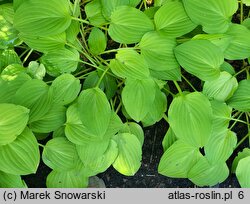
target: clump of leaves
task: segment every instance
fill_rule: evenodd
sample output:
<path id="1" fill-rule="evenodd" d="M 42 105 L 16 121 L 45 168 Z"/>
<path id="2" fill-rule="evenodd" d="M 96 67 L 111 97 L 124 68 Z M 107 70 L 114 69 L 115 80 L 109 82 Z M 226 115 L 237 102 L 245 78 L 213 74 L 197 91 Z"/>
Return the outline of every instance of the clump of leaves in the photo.
<path id="1" fill-rule="evenodd" d="M 234 152 L 238 152 L 242 143 L 249 139 L 250 85 L 249 73 L 250 43 L 249 16 L 244 15 L 243 4 L 248 1 L 241 1 L 239 10 L 237 0 L 221 0 L 220 2 L 213 0 L 198 1 L 194 0 L 155 0 L 153 5 L 148 5 L 147 1 L 133 0 L 93 0 L 88 2 L 61 0 L 15 0 L 7 1 L 0 5 L 0 72 L 0 162 L 0 187 L 26 187 L 20 176 L 36 173 L 40 160 L 39 145 L 42 151 L 41 160 L 52 169 L 46 180 L 47 187 L 87 187 L 89 178 L 107 170 L 111 165 L 123 175 L 132 176 L 140 169 L 144 136 L 142 127 L 150 126 L 165 118 L 169 127 L 163 142 L 164 153 L 159 164 L 158 171 L 163 175 L 176 178 L 187 178 L 199 186 L 212 186 L 225 180 L 230 172 L 226 162 Z M 248 146 L 239 153 L 232 165 L 232 170 L 236 175 L 242 187 L 249 187 L 250 179 Z M 247 135 L 239 139 L 233 128 L 239 122 L 246 126 Z M 240 10 L 239 24 L 231 22 L 232 16 Z M 243 65 L 239 68 L 233 67 L 229 63 L 233 60 Z M 43 145 L 45 138 L 48 142 Z"/>

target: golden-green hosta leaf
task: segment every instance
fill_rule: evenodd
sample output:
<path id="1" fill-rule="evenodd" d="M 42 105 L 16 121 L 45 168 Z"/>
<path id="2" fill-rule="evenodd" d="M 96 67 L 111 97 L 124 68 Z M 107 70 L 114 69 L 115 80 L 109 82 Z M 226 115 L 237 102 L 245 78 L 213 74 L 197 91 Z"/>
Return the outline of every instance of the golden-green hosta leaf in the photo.
<path id="1" fill-rule="evenodd" d="M 227 105 L 226 103 L 214 100 L 212 101 L 210 101 L 213 113 L 213 117 L 212 130 L 211 134 L 217 134 L 222 132 L 227 131 L 229 124 L 231 118 L 232 108 Z"/>
<path id="2" fill-rule="evenodd" d="M 102 9 L 101 0 L 94 0 L 85 5 L 85 12 L 88 19 L 91 25 L 96 26 L 100 26 L 106 23 L 107 22 L 102 13 Z"/>
<path id="3" fill-rule="evenodd" d="M 115 141 L 111 139 L 108 147 L 105 152 L 94 160 L 90 161 L 87 163 L 84 164 L 86 165 L 85 167 L 88 171 L 88 176 L 93 176 L 97 174 L 101 173 L 107 170 L 107 168 L 109 168 L 115 160 L 118 154 L 118 150 L 117 145 Z"/>
<path id="4" fill-rule="evenodd" d="M 250 149 L 248 148 L 244 148 L 241 152 L 240 151 L 236 157 L 235 157 L 231 168 L 231 172 L 234 173 L 235 173 L 237 166 L 240 160 L 242 159 L 250 156 Z"/>
<path id="5" fill-rule="evenodd" d="M 211 164 L 217 164 L 226 162 L 226 160 L 230 157 L 234 150 L 236 146 L 237 142 L 237 138 L 235 133 L 231 131 L 226 129 L 225 131 L 217 133 L 215 132 L 213 132 L 208 142 L 204 147 L 205 147 L 205 153 L 206 157 L 210 163 Z"/>
<path id="6" fill-rule="evenodd" d="M 105 51 L 107 44 L 107 40 L 105 35 L 99 28 L 95 27 L 93 27 L 89 35 L 88 41 L 88 45 L 90 50 L 92 54 L 97 55 Z"/>
<path id="7" fill-rule="evenodd" d="M 232 75 L 235 75 L 235 71 L 233 66 L 229 63 L 225 61 L 224 62 L 220 67 L 220 70 L 223 71 L 225 71 Z"/>
<path id="8" fill-rule="evenodd" d="M 224 33 L 228 28 L 231 22 L 232 15 L 237 11 L 238 7 L 238 1 L 236 0 L 219 0 L 221 1 L 213 0 L 183 0 L 183 3 L 186 11 L 191 20 L 197 24 L 203 25 L 202 26 L 204 31 L 208 33 Z"/>
<path id="9" fill-rule="evenodd" d="M 191 169 L 202 156 L 200 152 L 199 153 L 199 148 L 190 145 L 186 143 L 181 140 L 178 140 L 172 145 L 167 149 L 161 158 L 158 168 L 158 172 L 163 175 L 170 177 L 181 178 L 187 178 L 189 170 Z"/>
<path id="10" fill-rule="evenodd" d="M 244 158 L 239 161 L 236 169 L 236 176 L 239 182 L 241 187 L 244 188 L 249 188 L 250 186 L 250 156 Z"/>
<path id="11" fill-rule="evenodd" d="M 225 50 L 224 54 L 226 59 L 233 60 L 237 60 L 244 59 L 250 57 L 250 37 L 249 39 L 250 34 L 250 30 L 245 27 L 245 26 L 237 24 L 231 24 L 229 28 L 226 33 L 227 35 L 232 36 L 232 40 L 231 40 L 229 45 L 227 49 Z"/>
<path id="12" fill-rule="evenodd" d="M 62 105 L 55 104 L 51 106 L 48 112 L 37 120 L 32 122 L 30 122 L 29 126 L 31 129 L 33 131 L 37 133 L 47 133 L 51 132 L 55 130 L 64 124 L 66 120 L 66 108 Z"/>
<path id="13" fill-rule="evenodd" d="M 175 48 L 175 55 L 177 59 L 177 60 L 184 69 L 190 73 L 196 76 L 202 80 L 207 81 L 213 80 L 219 77 L 221 64 L 224 62 L 224 56 L 220 48 L 210 42 L 211 41 L 205 40 L 191 40 L 180 45 Z"/>
<path id="14" fill-rule="evenodd" d="M 0 103 L 11 103 L 12 101 L 12 99 L 16 92 L 26 81 L 31 80 L 31 77 L 28 75 L 24 73 L 19 73 L 14 80 L 9 81 L 3 80 L 0 76 Z"/>
<path id="15" fill-rule="evenodd" d="M 150 31 L 154 30 L 154 26 L 152 22 L 148 17 L 148 16 L 141 11 L 135 8 L 127 6 L 120 6 L 112 13 L 111 18 L 111 22 L 109 27 L 108 32 L 111 38 L 115 41 L 121 43 L 130 44 L 139 42 L 144 34 Z"/>
<path id="16" fill-rule="evenodd" d="M 11 49 L 6 49 L 2 51 L 0 49 L 0 72 L 6 67 L 11 64 L 21 64 L 21 59 L 20 61 L 19 57 L 15 51 Z"/>
<path id="17" fill-rule="evenodd" d="M 22 65 L 18 64 L 11 64 L 4 68 L 4 69 L 1 74 L 1 78 L 7 81 L 11 81 L 16 79 L 17 76 L 21 73 L 25 73 L 26 70 Z"/>
<path id="18" fill-rule="evenodd" d="M 221 72 L 219 78 L 216 79 L 211 81 L 206 81 L 204 84 L 203 89 L 203 93 L 210 99 L 212 99 L 220 101 L 225 101 L 229 99 L 233 94 L 237 88 L 238 87 L 238 83 L 236 78 L 227 72 L 223 71 L 225 72 Z"/>
<path id="19" fill-rule="evenodd" d="M 110 65 L 110 67 L 113 73 L 118 76 L 122 78 L 123 78 L 144 79 L 149 77 L 150 74 L 148 65 L 143 56 L 138 53 L 134 50 L 130 49 L 119 50 L 118 52 L 115 59 L 111 60 Z"/>
<path id="20" fill-rule="evenodd" d="M 150 69 L 152 70 L 161 71 L 168 71 L 172 69 L 176 69 L 180 66 L 179 65 L 175 58 L 173 49 L 176 47 L 176 43 L 175 39 L 167 37 L 169 36 L 160 32 L 152 31 L 154 32 L 149 32 L 144 35 L 141 40 L 139 44 L 139 46 L 141 50 L 141 54 L 145 59 L 148 64 Z"/>
<path id="21" fill-rule="evenodd" d="M 79 158 L 76 150 L 76 146 L 65 138 L 63 137 L 59 137 L 50 140 L 47 142 L 43 150 L 42 158 L 44 163 L 51 168 L 59 172 L 63 171 L 67 171 L 75 168 L 77 163 L 79 160 Z"/>
<path id="22" fill-rule="evenodd" d="M 120 173 L 127 176 L 132 176 L 137 172 L 140 167 L 142 158 L 142 149 L 141 144 L 137 137 L 135 135 L 128 133 L 120 133 L 113 137 L 113 138 L 116 142 L 118 146 L 118 155 L 113 164 L 113 167 Z"/>
<path id="23" fill-rule="evenodd" d="M 53 102 L 59 104 L 66 105 L 74 101 L 79 93 L 81 88 L 80 80 L 74 77 L 73 75 L 69 74 L 62 74 L 53 81 L 50 87 L 51 90 L 52 88 L 53 96 Z"/>
<path id="24" fill-rule="evenodd" d="M 42 56 L 41 60 L 42 62 L 45 66 L 48 74 L 52 76 L 58 76 L 61 74 L 66 73 L 70 73 L 76 70 L 78 65 L 79 59 L 79 54 L 77 50 L 64 48 L 62 49 L 61 49 L 49 52 L 46 54 Z"/>
<path id="25" fill-rule="evenodd" d="M 0 188 L 25 188 L 27 187 L 25 183 L 21 178 L 22 177 L 18 175 L 14 175 L 0 171 Z"/>
<path id="26" fill-rule="evenodd" d="M 240 111 L 249 112 L 250 110 L 250 80 L 245 79 L 245 80 L 240 81 L 237 89 L 234 93 L 232 97 L 227 101 L 228 104 L 235 109 Z"/>
<path id="27" fill-rule="evenodd" d="M 195 35 L 192 39 L 201 39 L 208 40 L 220 48 L 223 53 L 228 47 L 233 38 L 232 36 L 225 34 L 197 34 L 199 35 Z"/>
<path id="28" fill-rule="evenodd" d="M 95 135 L 88 129 L 84 126 L 80 118 L 79 113 L 79 109 L 76 103 L 72 105 L 67 109 L 66 115 L 67 121 L 66 119 L 65 133 L 66 137 L 72 142 L 79 145 L 84 144 L 86 143 L 100 140 L 103 137 L 99 137 L 99 135 Z"/>
<path id="29" fill-rule="evenodd" d="M 93 88 L 91 89 L 83 90 L 80 95 L 78 99 L 79 115 L 83 125 L 87 128 L 89 132 L 96 136 L 103 137 L 108 127 L 111 116 L 111 110 L 110 105 L 106 97 L 106 96 L 102 90 L 98 88 Z"/>
<path id="30" fill-rule="evenodd" d="M 213 165 L 209 163 L 209 161 L 204 157 L 202 157 L 191 169 L 188 174 L 188 177 L 192 182 L 201 187 L 204 186 L 213 186 L 219 183 L 222 183 L 227 178 L 229 174 L 229 170 L 225 162 L 221 164 L 221 163 Z"/>
<path id="31" fill-rule="evenodd" d="M 25 129 L 12 143 L 2 146 L 1 145 L 0 152 L 0 170 L 11 174 L 18 175 L 25 175 L 33 173 L 35 173 L 38 167 L 40 159 L 40 155 L 37 141 L 35 137 L 31 131 L 27 128 L 25 128 Z"/>
<path id="32" fill-rule="evenodd" d="M 66 33 L 64 32 L 54 35 L 44 36 L 35 35 L 31 35 L 20 33 L 19 36 L 28 46 L 37 51 L 45 53 L 63 49 L 66 43 Z"/>
<path id="33" fill-rule="evenodd" d="M 126 81 L 125 86 L 122 92 L 122 101 L 125 108 L 127 112 L 131 118 L 138 122 L 140 121 L 147 115 L 151 108 L 155 98 L 156 86 L 154 80 L 150 78 L 142 80 L 136 79 L 132 79 L 128 78 Z"/>
<path id="34" fill-rule="evenodd" d="M 167 108 L 167 98 L 165 94 L 157 87 L 155 93 L 155 98 L 149 111 L 145 117 L 145 118 L 142 119 L 142 122 L 144 127 L 154 125 L 154 124 L 162 119 L 164 113 L 166 112 Z"/>
<path id="35" fill-rule="evenodd" d="M 6 10 L 8 9 L 6 6 L 11 4 L 3 4 L 5 5 L 0 5 L 0 42 L 0 49 L 6 49 L 10 47 L 14 47 L 16 45 L 20 43 L 20 41 L 18 37 L 18 31 L 14 28 L 13 27 L 12 22 L 9 21 L 9 16 L 4 15 Z"/>
<path id="36" fill-rule="evenodd" d="M 206 96 L 199 92 L 189 93 L 184 95 L 180 95 L 177 97 L 175 97 L 170 106 L 168 112 L 169 123 L 176 136 L 189 144 L 193 145 L 195 147 L 203 147 L 207 142 L 210 136 L 211 131 L 212 127 L 212 110 L 210 102 Z"/>
<path id="37" fill-rule="evenodd" d="M 177 138 L 175 134 L 171 128 L 172 127 L 169 127 L 163 139 L 162 144 L 164 152 L 172 145 L 176 142 L 174 141 L 177 141 Z"/>
<path id="38" fill-rule="evenodd" d="M 50 172 L 51 173 L 47 176 L 46 183 L 47 188 L 86 188 L 88 185 L 88 178 L 81 169 L 79 170 L 77 169 L 73 169 L 75 170 L 65 171 L 59 172 L 54 170 Z"/>
<path id="39" fill-rule="evenodd" d="M 80 22 L 78 21 L 72 21 L 70 25 L 66 30 L 65 33 L 66 31 L 66 36 L 67 42 L 69 42 L 73 44 L 74 44 L 74 43 L 77 38 L 78 33 L 79 35 L 80 29 Z"/>
<path id="40" fill-rule="evenodd" d="M 150 69 L 150 75 L 155 78 L 157 79 L 164 80 L 176 80 L 180 81 L 181 79 L 181 71 L 180 67 L 178 67 L 168 70 L 162 71 L 158 71 Z"/>
<path id="41" fill-rule="evenodd" d="M 194 29 L 197 25 L 192 22 L 188 15 L 187 15 L 182 3 L 178 1 L 167 1 L 164 5 L 159 8 L 159 10 L 155 13 L 154 20 L 156 28 L 156 30 L 160 30 L 164 32 L 169 36 L 178 37 L 190 32 Z"/>
<path id="42" fill-rule="evenodd" d="M 97 160 L 100 156 L 104 154 L 104 153 L 107 149 L 110 141 L 108 140 L 104 140 L 100 141 L 90 142 L 89 143 L 81 145 L 76 145 L 76 149 L 79 156 L 79 157 L 85 166 L 87 166 L 93 161 Z"/>
<path id="43" fill-rule="evenodd" d="M 14 25 L 17 30 L 22 33 L 30 35 L 37 35 L 44 36 L 55 35 L 64 32 L 69 26 L 71 22 L 71 19 L 69 7 L 69 2 L 66 0 L 42 0 L 44 1 L 36 0 L 30 0 L 22 3 L 19 8 L 15 11 L 14 20 Z"/>
<path id="44" fill-rule="evenodd" d="M 144 140 L 144 134 L 143 130 L 141 126 L 134 122 L 126 122 L 125 124 L 124 122 L 123 128 L 118 132 L 121 133 L 129 133 L 135 135 L 140 142 L 141 144 L 141 146 L 143 146 Z"/>
<path id="45" fill-rule="evenodd" d="M 1 103 L 0 106 L 0 146 L 8 144 L 14 141 L 17 137 L 17 136 L 21 134 L 25 128 L 28 122 L 29 118 L 29 109 L 26 108 L 22 106 L 11 104 L 5 103 Z"/>
<path id="46" fill-rule="evenodd" d="M 27 81 L 18 89 L 13 98 L 13 103 L 18 104 L 16 105 L 21 105 L 30 109 L 30 114 L 29 123 L 38 120 L 44 116 L 49 110 L 51 105 L 52 99 L 52 95 L 50 91 L 49 93 L 49 87 L 46 83 L 41 80 L 36 79 L 32 79 Z"/>
<path id="47" fill-rule="evenodd" d="M 110 20 L 110 17 L 117 7 L 118 8 L 120 7 L 118 6 L 123 6 L 125 5 L 133 7 L 136 7 L 140 2 L 140 0 L 110 0 L 108 1 L 104 0 L 100 0 L 102 7 L 102 12 L 106 19 L 109 20 Z"/>

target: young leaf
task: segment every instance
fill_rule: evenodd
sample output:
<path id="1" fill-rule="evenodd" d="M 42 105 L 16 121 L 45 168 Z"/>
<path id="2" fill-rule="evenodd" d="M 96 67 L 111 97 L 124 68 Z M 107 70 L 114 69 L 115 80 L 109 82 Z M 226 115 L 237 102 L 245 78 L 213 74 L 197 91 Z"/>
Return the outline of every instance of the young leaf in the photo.
<path id="1" fill-rule="evenodd" d="M 234 93 L 232 97 L 227 101 L 228 105 L 229 105 L 235 109 L 238 110 L 245 112 L 249 112 L 250 110 L 250 94 L 249 96 L 250 90 L 250 80 L 243 80 L 241 81 L 240 81 L 237 89 Z"/>
<path id="2" fill-rule="evenodd" d="M 10 174 L 0 171 L 0 188 L 25 188 L 27 187 L 25 183 L 21 178 L 22 177 L 18 175 L 14 175 Z"/>
<path id="3" fill-rule="evenodd" d="M 226 164 L 226 163 L 221 164 L 221 163 L 213 165 L 209 163 L 209 161 L 204 157 L 202 157 L 191 169 L 188 174 L 188 177 L 192 182 L 201 187 L 204 186 L 213 186 L 219 183 L 221 183 L 227 178 L 229 174 L 229 170 Z"/>
<path id="4" fill-rule="evenodd" d="M 105 133 L 108 127 L 111 115 L 111 110 L 110 105 L 104 93 L 98 88 L 91 88 L 93 89 L 89 89 L 82 91 L 79 97 L 78 102 L 79 112 L 79 116 L 81 120 L 83 125 L 92 133 L 97 136 L 102 137 Z"/>
<path id="5" fill-rule="evenodd" d="M 213 132 L 208 142 L 205 146 L 205 153 L 206 157 L 210 163 L 215 165 L 217 164 L 226 162 L 226 160 L 230 157 L 233 152 L 235 147 L 236 147 L 237 142 L 237 138 L 235 133 L 229 130 L 227 130 L 219 133 Z"/>
<path id="6" fill-rule="evenodd" d="M 236 171 L 236 176 L 239 182 L 241 187 L 244 188 L 249 188 L 250 186 L 250 156 L 246 157 L 240 160 L 237 166 Z"/>
<path id="7" fill-rule="evenodd" d="M 76 146 L 70 142 L 65 138 L 61 137 L 58 138 L 55 138 L 48 141 L 45 146 L 43 150 L 42 158 L 44 163 L 51 168 L 59 172 L 66 171 L 76 168 L 76 164 L 79 159 L 76 149 Z"/>
<path id="8" fill-rule="evenodd" d="M 149 79 L 140 80 L 136 79 L 133 79 L 127 78 L 125 86 L 122 92 L 122 101 L 125 108 L 127 112 L 134 120 L 138 122 L 142 120 L 148 113 L 150 110 L 155 98 L 156 86 L 154 80 L 149 78 Z"/>
<path id="9" fill-rule="evenodd" d="M 238 86 L 238 84 L 237 79 L 227 72 L 221 72 L 219 78 L 216 79 L 211 81 L 207 81 L 204 83 L 203 92 L 209 99 L 214 99 L 220 101 L 225 101 L 229 99 L 233 94 L 237 88 Z"/>
<path id="10" fill-rule="evenodd" d="M 91 31 L 89 35 L 88 41 L 88 45 L 90 50 L 92 54 L 97 55 L 105 51 L 107 44 L 107 42 L 105 34 L 98 28 L 94 27 Z"/>
<path id="11" fill-rule="evenodd" d="M 127 176 L 133 176 L 138 170 L 140 168 L 142 156 L 142 150 L 140 141 L 139 141 L 135 135 L 128 133 L 120 133 L 113 137 L 113 138 L 116 142 L 118 146 L 118 155 L 116 159 L 113 164 L 113 167 L 120 173 Z"/>
<path id="12" fill-rule="evenodd" d="M 29 126 L 31 130 L 37 133 L 47 133 L 51 132 L 55 130 L 64 124 L 66 120 L 66 109 L 64 106 L 56 104 L 50 106 L 48 113 L 37 120 L 29 123 Z"/>
<path id="13" fill-rule="evenodd" d="M 188 15 L 187 15 L 182 3 L 178 1 L 173 1 L 171 2 L 167 1 L 164 5 L 160 7 L 158 11 L 155 13 L 154 20 L 156 28 L 156 30 L 160 30 L 167 34 L 169 36 L 178 37 L 190 32 L 194 29 L 197 25 L 193 23 L 190 19 Z"/>
<path id="14" fill-rule="evenodd" d="M 38 79 L 42 80 L 46 73 L 46 70 L 43 64 L 39 64 L 39 63 L 35 61 L 31 61 L 28 66 L 26 71 L 31 77 L 35 79 Z"/>
<path id="15" fill-rule="evenodd" d="M 49 87 L 46 83 L 41 80 L 35 79 L 31 80 L 29 80 L 26 82 L 18 89 L 13 98 L 13 103 L 18 104 L 16 105 L 21 105 L 30 109 L 30 115 L 29 122 L 32 122 L 38 120 L 42 117 L 49 111 L 52 100 L 52 96 L 50 92 L 49 91 Z"/>
<path id="16" fill-rule="evenodd" d="M 149 111 L 145 117 L 145 118 L 142 119 L 142 122 L 144 127 L 154 125 L 154 124 L 162 119 L 164 112 L 166 112 L 167 106 L 167 98 L 165 94 L 157 87 L 155 93 L 155 98 Z"/>
<path id="17" fill-rule="evenodd" d="M 1 103 L 0 106 L 0 146 L 8 144 L 14 141 L 17 137 L 17 136 L 21 134 L 25 128 L 29 119 L 29 109 L 26 108 L 18 105 L 3 103 Z"/>
<path id="18" fill-rule="evenodd" d="M 42 56 L 41 60 L 42 62 L 45 66 L 48 73 L 49 74 L 52 76 L 58 76 L 61 74 L 66 73 L 70 73 L 76 70 L 78 65 L 79 59 L 79 54 L 77 50 L 64 48 L 63 49 L 57 50 L 50 52 Z"/>
<path id="19" fill-rule="evenodd" d="M 175 55 L 177 59 L 177 60 L 184 69 L 190 73 L 196 76 L 202 80 L 207 81 L 213 80 L 219 77 L 221 64 L 224 62 L 224 57 L 222 51 L 216 46 L 209 41 L 207 40 L 191 40 L 180 45 L 175 48 Z"/>
<path id="20" fill-rule="evenodd" d="M 127 6 L 120 6 L 112 13 L 111 18 L 111 22 L 109 27 L 108 32 L 111 38 L 115 41 L 121 43 L 130 44 L 139 42 L 144 34 L 154 29 L 154 26 L 151 20 L 141 11 L 135 8 Z"/>
<path id="21" fill-rule="evenodd" d="M 138 53 L 134 50 L 128 49 L 124 50 L 120 50 L 116 55 L 116 59 L 111 60 L 110 65 L 110 67 L 113 73 L 118 76 L 124 78 L 143 79 L 148 78 L 150 74 L 148 66 L 143 56 Z"/>
<path id="22" fill-rule="evenodd" d="M 189 170 L 191 169 L 202 156 L 198 148 L 185 143 L 181 140 L 177 141 L 167 149 L 161 158 L 158 168 L 158 172 L 163 175 L 170 177 L 183 178 L 187 178 Z"/>
<path id="23" fill-rule="evenodd" d="M 24 33 L 19 34 L 20 39 L 21 39 L 31 48 L 40 52 L 47 53 L 47 52 L 51 52 L 63 49 L 66 43 L 66 34 L 67 33 L 63 32 L 56 35 L 45 36 L 33 35 L 35 36 L 31 35 L 23 34 Z"/>
<path id="24" fill-rule="evenodd" d="M 154 32 L 149 32 L 144 35 L 141 40 L 139 44 L 139 46 L 141 50 L 141 54 L 145 59 L 151 70 L 162 71 L 168 71 L 172 69 L 176 69 L 180 66 L 179 65 L 175 58 L 173 49 L 176 47 L 176 41 L 161 32 L 160 32 L 152 31 Z"/>
<path id="25" fill-rule="evenodd" d="M 239 152 L 237 156 L 234 158 L 231 170 L 232 173 L 235 173 L 236 171 L 237 166 L 240 160 L 242 159 L 250 156 L 250 150 L 249 148 L 245 148 L 240 152 Z"/>
<path id="26" fill-rule="evenodd" d="M 57 104 L 65 105 L 69 104 L 75 100 L 80 91 L 81 87 L 80 80 L 75 78 L 73 75 L 69 74 L 62 74 L 53 81 L 50 87 L 51 90 L 52 88 L 53 96 L 53 102 Z"/>
<path id="27" fill-rule="evenodd" d="M 27 128 L 25 128 L 25 130 L 11 143 L 7 145 L 1 146 L 0 151 L 0 158 L 1 156 L 0 165 L 0 170 L 15 175 L 25 175 L 33 173 L 35 173 L 38 167 L 40 159 L 40 155 L 37 141 L 35 137 L 31 131 Z"/>
<path id="28" fill-rule="evenodd" d="M 171 104 L 168 111 L 169 122 L 170 126 L 178 138 L 181 139 L 187 143 L 192 145 L 196 147 L 203 147 L 207 142 L 210 136 L 211 131 L 212 127 L 212 110 L 211 105 L 207 97 L 201 93 L 197 92 L 193 92 L 185 95 L 181 95 L 175 98 L 174 99 Z"/>
<path id="29" fill-rule="evenodd" d="M 69 26 L 71 22 L 71 18 L 69 8 L 69 4 L 67 0 L 42 0 L 44 1 L 36 0 L 30 0 L 28 1 L 24 1 L 20 6 L 15 12 L 14 21 L 14 25 L 17 30 L 22 33 L 30 35 L 35 35 L 44 36 L 55 35 L 64 32 Z"/>
<path id="30" fill-rule="evenodd" d="M 232 36 L 232 39 L 227 49 L 225 50 L 224 54 L 226 59 L 233 60 L 237 60 L 244 59 L 250 57 L 250 37 L 249 39 L 250 34 L 250 30 L 245 27 L 245 26 L 237 24 L 232 24 L 227 31 L 226 34 Z"/>
<path id="31" fill-rule="evenodd" d="M 65 171 L 59 172 L 54 170 L 50 172 L 51 173 L 47 176 L 46 183 L 47 188 L 86 188 L 88 185 L 88 177 L 81 171 L 83 170 L 73 169 L 75 170 Z"/>
<path id="32" fill-rule="evenodd" d="M 202 26 L 204 31 L 208 33 L 224 33 L 228 28 L 229 27 L 232 15 L 237 11 L 238 7 L 238 2 L 234 0 L 220 0 L 219 2 L 216 0 L 205 0 L 201 1 L 197 0 L 183 0 L 183 3 L 186 11 L 191 20 L 197 24 L 203 25 Z"/>

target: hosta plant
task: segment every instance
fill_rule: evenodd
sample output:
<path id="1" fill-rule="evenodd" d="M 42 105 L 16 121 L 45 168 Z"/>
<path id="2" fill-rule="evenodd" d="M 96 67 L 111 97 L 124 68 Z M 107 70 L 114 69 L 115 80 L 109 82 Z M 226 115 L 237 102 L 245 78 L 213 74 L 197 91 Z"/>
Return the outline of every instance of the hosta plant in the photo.
<path id="1" fill-rule="evenodd" d="M 123 175 L 132 176 L 140 169 L 144 139 L 143 127 L 151 126 L 163 119 L 167 121 L 169 127 L 162 142 L 164 151 L 158 167 L 159 173 L 172 178 L 187 178 L 198 186 L 212 186 L 222 182 L 228 177 L 230 172 L 235 173 L 242 187 L 250 187 L 250 155 L 249 151 L 250 89 L 249 69 L 250 51 L 249 1 L 225 0 L 157 0 L 153 1 L 139 0 L 92 0 L 88 1 L 72 0 L 5 0 L 0 2 L 0 175 L 0 187 L 27 187 L 21 176 L 35 173 L 41 160 L 52 170 L 46 178 L 46 187 L 87 187 L 89 178 L 107 170 L 111 166 Z M 240 135 L 233 129 L 239 125 L 244 125 L 246 135 Z M 225 162 L 234 159 L 232 155 L 236 156 L 232 165 Z"/>

